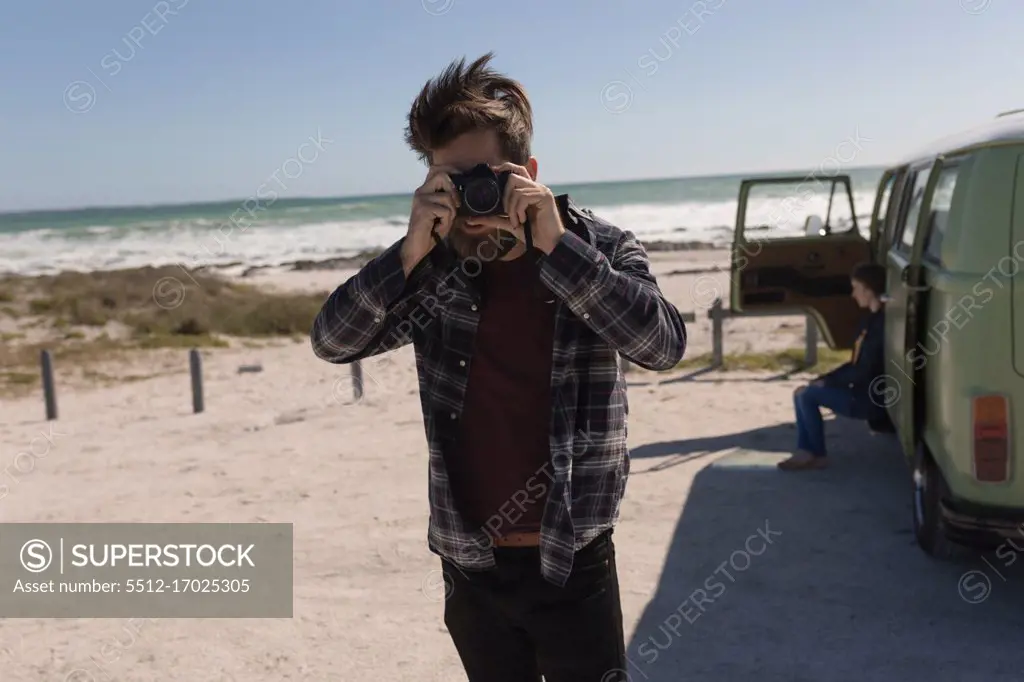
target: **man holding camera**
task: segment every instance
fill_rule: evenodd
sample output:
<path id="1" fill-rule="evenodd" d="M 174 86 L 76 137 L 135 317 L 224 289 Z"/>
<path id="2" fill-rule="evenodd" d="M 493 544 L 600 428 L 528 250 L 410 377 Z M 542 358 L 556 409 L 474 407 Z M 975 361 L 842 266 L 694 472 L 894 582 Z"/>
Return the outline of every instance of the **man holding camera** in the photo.
<path id="1" fill-rule="evenodd" d="M 311 335 L 316 355 L 332 363 L 348 363 L 414 343 L 429 452 L 429 548 L 440 556 L 446 587 L 444 619 L 471 682 L 589 682 L 624 681 L 627 664 L 612 534 L 630 467 L 626 443 L 626 383 L 618 368 L 618 354 L 647 369 L 668 370 L 682 359 L 687 333 L 677 309 L 662 296 L 641 243 L 630 233 L 614 227 L 537 182 L 538 163 L 529 153 L 533 130 L 531 105 L 521 84 L 490 69 L 490 53 L 468 65 L 460 59 L 426 84 L 410 110 L 405 140 L 430 167 L 425 181 L 414 195 L 407 234 L 337 289 L 317 316 Z"/>

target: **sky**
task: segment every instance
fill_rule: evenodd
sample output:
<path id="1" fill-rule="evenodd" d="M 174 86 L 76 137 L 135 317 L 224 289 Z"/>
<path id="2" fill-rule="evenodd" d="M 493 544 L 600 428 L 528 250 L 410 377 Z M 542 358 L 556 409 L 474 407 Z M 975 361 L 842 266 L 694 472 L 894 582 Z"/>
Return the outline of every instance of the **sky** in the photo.
<path id="1" fill-rule="evenodd" d="M 0 212 L 91 206 L 197 202 L 246 197 L 269 178 L 278 178 L 281 196 L 342 196 L 413 191 L 426 171 L 402 139 L 408 107 L 423 84 L 455 58 L 495 51 L 494 67 L 524 83 L 535 109 L 534 150 L 542 182 L 563 183 L 805 169 L 886 165 L 930 141 L 992 118 L 999 112 L 1024 107 L 1023 4 L 1018 0 L 603 0 L 365 0 L 300 0 L 103 0 L 99 2 L 27 0 L 6 4 L 0 30 Z"/>

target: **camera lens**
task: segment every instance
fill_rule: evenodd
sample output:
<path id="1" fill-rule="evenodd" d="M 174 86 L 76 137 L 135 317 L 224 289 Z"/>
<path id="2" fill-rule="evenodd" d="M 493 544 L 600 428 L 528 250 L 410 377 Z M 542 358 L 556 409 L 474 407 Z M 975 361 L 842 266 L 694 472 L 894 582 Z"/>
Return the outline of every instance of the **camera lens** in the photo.
<path id="1" fill-rule="evenodd" d="M 477 214 L 487 214 L 493 211 L 500 203 L 501 198 L 498 184 L 493 179 L 473 179 L 465 185 L 464 193 L 464 203 L 469 210 Z"/>

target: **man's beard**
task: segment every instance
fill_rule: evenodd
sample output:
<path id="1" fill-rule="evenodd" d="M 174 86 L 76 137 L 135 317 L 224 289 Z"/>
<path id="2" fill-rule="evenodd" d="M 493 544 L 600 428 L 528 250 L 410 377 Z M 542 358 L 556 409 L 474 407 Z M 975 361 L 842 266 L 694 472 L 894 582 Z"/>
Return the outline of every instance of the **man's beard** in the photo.
<path id="1" fill-rule="evenodd" d="M 505 230 L 495 228 L 484 231 L 468 234 L 464 229 L 465 219 L 459 218 L 454 222 L 449 234 L 449 240 L 453 248 L 462 259 L 474 257 L 486 262 L 499 259 L 502 255 L 515 246 L 518 241 L 515 235 Z"/>

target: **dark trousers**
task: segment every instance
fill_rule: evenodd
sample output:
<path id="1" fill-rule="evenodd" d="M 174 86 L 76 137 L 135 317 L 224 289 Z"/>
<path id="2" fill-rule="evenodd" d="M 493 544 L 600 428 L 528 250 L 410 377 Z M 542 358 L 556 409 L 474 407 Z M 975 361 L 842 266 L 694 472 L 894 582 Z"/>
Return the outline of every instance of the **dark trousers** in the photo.
<path id="1" fill-rule="evenodd" d="M 627 679 L 623 625 L 613 543 L 610 530 L 576 553 L 571 574 L 564 588 L 549 583 L 541 576 L 539 548 L 495 548 L 496 567 L 483 571 L 469 571 L 442 560 L 442 567 L 448 587 L 444 618 L 470 682 L 539 682 L 542 673 L 546 682 L 616 682 Z"/>
<path id="2" fill-rule="evenodd" d="M 823 457 L 827 456 L 823 421 L 820 408 L 826 407 L 839 416 L 857 419 L 863 418 L 855 408 L 852 392 L 847 388 L 809 385 L 793 395 L 796 415 L 797 439 L 797 448 L 806 451 L 816 457 Z"/>

